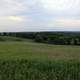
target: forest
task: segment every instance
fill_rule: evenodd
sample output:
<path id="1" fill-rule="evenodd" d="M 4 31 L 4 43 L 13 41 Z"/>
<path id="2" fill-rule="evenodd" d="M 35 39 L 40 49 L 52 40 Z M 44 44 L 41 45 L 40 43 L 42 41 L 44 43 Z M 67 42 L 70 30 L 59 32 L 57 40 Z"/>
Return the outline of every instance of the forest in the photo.
<path id="1" fill-rule="evenodd" d="M 31 39 L 36 42 L 43 43 L 53 44 L 58 45 L 80 45 L 80 32 L 2 32 L 4 33 L 0 33 L 1 36 L 11 36 L 23 38 Z"/>

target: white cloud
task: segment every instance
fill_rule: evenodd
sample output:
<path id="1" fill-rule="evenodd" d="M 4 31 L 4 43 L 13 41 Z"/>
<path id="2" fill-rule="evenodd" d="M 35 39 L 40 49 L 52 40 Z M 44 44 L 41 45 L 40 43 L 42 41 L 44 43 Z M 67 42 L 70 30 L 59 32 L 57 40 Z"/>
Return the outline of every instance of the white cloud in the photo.
<path id="1" fill-rule="evenodd" d="M 14 15 L 22 13 L 31 12 L 29 11 L 34 11 L 35 12 L 37 10 L 41 10 L 45 12 L 52 13 L 50 12 L 57 13 L 55 12 L 59 13 L 58 12 L 60 13 L 62 10 L 62 12 L 65 11 L 63 14 L 68 11 L 70 11 L 68 13 L 72 12 L 70 13 L 78 11 L 79 13 L 80 7 L 80 0 L 1 0 L 0 3 L 0 13 L 1 17 L 3 15 Z"/>
<path id="2" fill-rule="evenodd" d="M 64 11 L 68 10 L 77 9 L 78 8 L 79 10 L 80 0 L 40 0 L 43 5 L 44 8 L 48 10 L 53 12 L 56 11 Z"/>
<path id="3" fill-rule="evenodd" d="M 75 28 L 80 27 L 80 19 L 75 19 L 71 18 L 73 19 L 69 18 L 59 18 L 58 20 L 57 18 L 55 22 L 57 26 L 62 26 L 70 28 L 71 27 L 77 27 Z"/>
<path id="4" fill-rule="evenodd" d="M 19 16 L 21 17 L 15 16 L 8 16 L 7 18 L 10 20 L 18 22 L 16 21 L 23 21 L 23 17 Z"/>
<path id="5" fill-rule="evenodd" d="M 5 31 L 21 31 L 25 30 L 25 26 L 24 28 L 25 25 L 28 26 L 32 20 L 31 19 L 30 17 L 24 16 L 0 16 L 0 32 Z"/>
<path id="6" fill-rule="evenodd" d="M 58 30 L 61 29 L 59 30 L 66 28 L 70 29 L 75 28 L 79 28 L 80 26 L 80 19 L 77 19 L 77 17 L 80 17 L 80 0 L 1 0 L 0 3 L 0 31 L 20 31 L 37 30 L 56 30 L 54 29 Z M 65 18 L 60 18 L 60 17 L 64 17 Z M 71 16 L 73 17 L 75 18 L 71 18 Z M 76 15 L 73 15 L 74 14 Z M 75 27 L 76 26 L 78 27 Z"/>
<path id="7" fill-rule="evenodd" d="M 19 13 L 26 11 L 24 10 L 28 11 L 29 9 L 29 4 L 28 6 L 26 2 L 23 2 L 26 0 L 24 0 L 21 2 L 18 1 L 20 0 L 1 0 L 0 3 L 0 15 L 2 16 L 9 15 L 7 16 L 11 15 L 15 15 Z"/>

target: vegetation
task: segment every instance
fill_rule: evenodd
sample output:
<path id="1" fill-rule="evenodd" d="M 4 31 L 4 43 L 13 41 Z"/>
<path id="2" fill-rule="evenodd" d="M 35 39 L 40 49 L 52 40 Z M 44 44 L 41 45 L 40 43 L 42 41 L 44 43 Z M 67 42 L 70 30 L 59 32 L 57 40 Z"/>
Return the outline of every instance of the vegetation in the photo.
<path id="1" fill-rule="evenodd" d="M 24 38 L 23 33 L 7 33 L 1 34 L 0 39 L 0 80 L 80 80 L 80 46 L 76 46 L 79 45 L 79 33 L 60 33 L 50 33 L 46 32 L 48 33 L 24 33 L 28 36 L 24 35 L 26 36 Z M 57 44 L 55 45 L 49 45 L 51 44 Z M 35 43 L 38 42 L 40 43 Z M 49 44 L 44 44 L 47 43 Z M 29 39 L 26 39 L 27 38 Z M 59 45 L 60 44 L 62 45 Z"/>
<path id="2" fill-rule="evenodd" d="M 0 79 L 3 80 L 79 80 L 80 78 L 80 48 L 79 46 L 75 46 L 53 45 L 38 43 L 37 43 L 30 41 L 22 41 L 20 42 L 0 42 Z"/>
<path id="3" fill-rule="evenodd" d="M 23 38 L 31 39 L 37 42 L 46 43 L 50 44 L 63 45 L 80 45 L 80 32 L 21 32 L 11 33 L 7 33 L 3 32 L 5 33 L 0 33 L 1 36 L 13 36 Z"/>
<path id="4" fill-rule="evenodd" d="M 41 62 L 41 61 L 25 60 L 21 59 L 23 60 L 0 60 L 0 79 L 3 80 L 80 80 L 80 64 L 79 62 L 75 62 L 71 61 L 70 63 L 70 61 L 65 63 L 66 62 L 54 61 L 53 62 L 47 61 L 47 62 L 45 61 Z"/>
<path id="5" fill-rule="evenodd" d="M 73 46 L 67 45 L 69 46 L 63 45 L 52 45 L 40 43 L 36 43 L 32 41 L 30 41 L 26 40 L 28 41 L 23 41 L 17 42 L 19 41 L 13 42 L 0 42 L 0 59 L 18 59 L 16 58 L 25 59 L 32 59 L 47 60 L 59 60 L 57 59 L 62 60 L 70 60 L 75 59 L 76 60 L 80 60 L 80 47 L 78 46 Z"/>
<path id="6" fill-rule="evenodd" d="M 28 40 L 29 42 L 29 39 L 25 39 L 16 37 L 10 36 L 0 36 L 0 41 L 27 41 Z"/>

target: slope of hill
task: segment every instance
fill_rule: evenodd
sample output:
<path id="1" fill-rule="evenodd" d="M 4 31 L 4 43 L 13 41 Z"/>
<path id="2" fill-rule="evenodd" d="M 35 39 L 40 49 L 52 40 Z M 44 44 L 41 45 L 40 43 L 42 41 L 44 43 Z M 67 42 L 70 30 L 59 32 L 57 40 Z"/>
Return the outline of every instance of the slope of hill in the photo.
<path id="1" fill-rule="evenodd" d="M 13 40 L 17 38 L 12 37 L 10 38 L 9 36 L 8 41 L 1 41 L 0 44 L 0 58 L 9 59 L 30 59 L 45 60 L 57 60 L 55 59 L 60 60 L 71 60 L 73 59 L 80 60 L 80 47 L 78 46 L 70 46 L 66 45 L 68 46 L 64 45 L 54 45 L 39 43 L 37 43 L 33 41 L 24 39 L 19 39 L 24 41 L 17 41 Z M 9 41 L 10 40 L 12 41 Z"/>
<path id="2" fill-rule="evenodd" d="M 1 41 L 0 44 L 0 80 L 80 80 L 80 47 L 78 46 L 72 46 L 66 45 L 68 46 L 62 45 L 54 45 L 38 43 L 34 42 L 30 40 L 22 39 L 23 38 L 9 37 L 5 36 L 0 38 L 6 41 Z M 17 41 L 15 40 L 18 39 Z"/>
<path id="3" fill-rule="evenodd" d="M 18 37 L 6 36 L 0 36 L 0 41 L 32 41 L 30 39 L 18 38 Z"/>

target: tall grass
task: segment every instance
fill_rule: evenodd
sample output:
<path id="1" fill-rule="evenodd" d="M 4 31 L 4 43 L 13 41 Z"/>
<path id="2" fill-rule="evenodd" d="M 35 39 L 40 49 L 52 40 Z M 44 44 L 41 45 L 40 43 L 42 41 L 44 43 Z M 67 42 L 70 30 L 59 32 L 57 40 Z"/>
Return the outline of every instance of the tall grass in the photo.
<path id="1" fill-rule="evenodd" d="M 76 62 L 70 61 L 66 61 L 68 62 L 62 61 L 40 61 L 30 60 L 26 60 L 20 59 L 22 60 L 0 60 L 0 80 L 80 80 L 80 62 L 78 61 L 79 62 L 75 61 Z"/>

